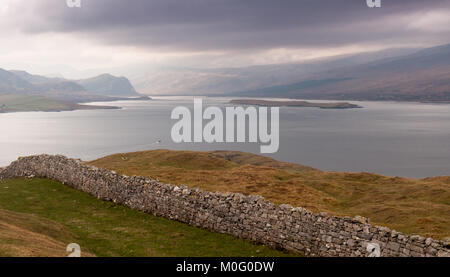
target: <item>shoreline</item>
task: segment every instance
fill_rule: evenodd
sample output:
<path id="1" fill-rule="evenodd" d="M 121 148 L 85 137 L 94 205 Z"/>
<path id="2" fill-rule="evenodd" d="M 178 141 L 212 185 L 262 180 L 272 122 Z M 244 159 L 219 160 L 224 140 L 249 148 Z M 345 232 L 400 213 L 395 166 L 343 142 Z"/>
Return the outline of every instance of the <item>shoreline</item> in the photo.
<path id="1" fill-rule="evenodd" d="M 441 101 L 425 100 L 400 100 L 364 99 L 347 99 L 325 98 L 302 98 L 270 97 L 253 97 L 249 96 L 225 95 L 184 95 L 176 94 L 158 95 L 151 95 L 148 97 L 153 97 L 157 100 L 158 97 L 183 97 L 214 98 L 243 99 L 253 99 L 257 100 L 262 99 L 269 101 L 272 101 L 269 99 L 278 99 L 273 101 L 319 101 L 350 102 L 373 102 L 378 103 L 382 102 L 387 103 L 405 103 L 428 104 L 443 104 L 445 105 L 450 104 L 450 100 Z M 106 102 L 105 100 L 101 102 Z"/>
<path id="2" fill-rule="evenodd" d="M 62 108 L 42 107 L 23 107 L 15 105 L 14 104 L 12 108 L 5 104 L 5 107 L 0 106 L 0 114 L 16 113 L 25 112 L 62 112 L 66 111 L 87 110 L 98 110 L 123 109 L 119 106 L 99 105 L 93 105 L 89 104 L 98 102 L 101 103 L 106 102 L 127 101 L 138 100 L 143 101 L 147 101 L 152 99 L 147 96 L 140 96 L 131 98 L 125 97 L 120 97 L 114 98 L 110 100 L 104 101 L 92 101 L 80 102 L 76 103 L 56 100 L 45 98 L 48 100 L 59 105 L 66 106 Z M 41 97 L 39 96 L 31 96 L 34 97 Z M 45 97 L 39 98 L 44 99 Z"/>
<path id="3" fill-rule="evenodd" d="M 79 106 L 65 109 L 60 109 L 30 110 L 26 109 L 22 110 L 8 110 L 4 111 L 0 110 L 0 114 L 23 113 L 30 112 L 67 112 L 81 110 L 117 110 L 122 109 L 121 107 L 113 106 L 105 106 L 85 105 L 80 105 L 76 104 Z"/>

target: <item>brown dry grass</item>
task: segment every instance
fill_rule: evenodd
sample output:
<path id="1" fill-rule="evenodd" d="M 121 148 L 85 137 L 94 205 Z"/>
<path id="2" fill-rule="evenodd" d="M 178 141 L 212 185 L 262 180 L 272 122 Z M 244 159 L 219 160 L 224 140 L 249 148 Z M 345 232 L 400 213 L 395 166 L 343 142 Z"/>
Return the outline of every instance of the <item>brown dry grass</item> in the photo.
<path id="1" fill-rule="evenodd" d="M 67 241 L 71 241 L 72 235 L 62 225 L 50 220 L 32 215 L 3 210 L 0 209 L 0 256 L 21 257 L 64 257 L 68 255 L 66 251 Z M 82 256 L 93 256 L 87 252 Z"/>
<path id="2" fill-rule="evenodd" d="M 117 171 L 122 174 L 148 176 L 169 183 L 186 185 L 212 191 L 237 192 L 249 195 L 260 195 L 276 203 L 287 203 L 292 205 L 305 207 L 316 212 L 325 211 L 334 215 L 364 216 L 370 218 L 372 223 L 387 226 L 401 232 L 418 234 L 438 238 L 450 237 L 450 177 L 427 178 L 422 180 L 383 176 L 374 174 L 362 173 L 325 172 L 295 164 L 279 162 L 269 158 L 242 152 L 220 151 L 206 152 L 156 150 L 113 155 L 90 162 L 89 164 Z"/>

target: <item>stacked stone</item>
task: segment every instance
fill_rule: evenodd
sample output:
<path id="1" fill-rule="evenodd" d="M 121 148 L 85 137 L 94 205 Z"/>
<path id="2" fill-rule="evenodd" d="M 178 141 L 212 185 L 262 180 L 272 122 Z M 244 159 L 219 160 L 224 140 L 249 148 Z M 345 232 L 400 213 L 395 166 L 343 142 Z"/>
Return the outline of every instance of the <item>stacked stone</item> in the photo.
<path id="1" fill-rule="evenodd" d="M 415 256 L 419 257 L 450 256 L 449 245 L 441 241 L 414 235 L 408 236 L 385 227 L 371 225 L 366 218 L 359 217 L 351 218 L 330 216 L 325 213 L 316 214 L 304 208 L 287 205 L 277 205 L 259 196 L 247 196 L 237 193 L 214 193 L 182 186 L 167 184 L 148 178 L 135 176 L 131 177 L 120 175 L 115 172 L 85 165 L 79 160 L 70 159 L 59 155 L 41 155 L 22 158 L 0 171 L 0 178 L 29 177 L 40 177 L 56 180 L 71 187 L 88 193 L 97 198 L 109 201 L 151 214 L 175 220 L 216 232 L 228 234 L 267 245 L 273 248 L 294 251 L 309 256 L 345 256 L 360 257 L 372 255 L 377 249 L 371 248 L 374 244 L 379 246 L 380 256 Z"/>

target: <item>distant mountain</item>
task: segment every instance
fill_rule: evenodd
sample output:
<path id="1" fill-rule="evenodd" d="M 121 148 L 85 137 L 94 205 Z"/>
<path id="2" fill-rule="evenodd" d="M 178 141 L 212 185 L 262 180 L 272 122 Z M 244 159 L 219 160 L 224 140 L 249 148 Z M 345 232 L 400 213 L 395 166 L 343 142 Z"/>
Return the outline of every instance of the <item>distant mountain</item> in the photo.
<path id="1" fill-rule="evenodd" d="M 354 66 L 388 58 L 407 55 L 418 51 L 420 49 L 404 49 L 389 49 L 381 51 L 338 56 L 310 61 L 285 64 L 275 64 L 236 68 L 221 68 L 207 69 L 185 68 L 160 68 L 147 71 L 145 74 L 138 74 L 130 77 L 133 84 L 139 91 L 145 94 L 164 94 L 187 95 L 219 95 L 280 85 L 284 85 L 299 82 L 304 78 L 308 78 L 319 72 L 350 66 Z"/>
<path id="2" fill-rule="evenodd" d="M 199 95 L 211 95 L 257 97 L 281 97 L 315 99 L 360 100 L 438 101 L 450 101 L 450 45 L 421 49 L 389 49 L 381 51 L 334 57 L 300 63 L 266 65 L 238 68 L 214 68 L 206 69 L 184 68 L 171 68 L 155 69 L 131 77 L 132 85 L 127 78 L 104 74 L 92 78 L 79 80 L 69 80 L 57 77 L 53 78 L 30 74 L 23 71 L 10 71 L 0 70 L 0 93 L 21 93 L 38 94 L 62 100 L 83 102 L 92 101 L 106 101 L 120 97 L 139 96 L 133 85 L 144 94 Z"/>
<path id="3" fill-rule="evenodd" d="M 421 50 L 405 56 L 388 58 L 368 63 L 319 72 L 305 78 L 299 78 L 298 82 L 276 86 L 270 86 L 263 88 L 238 92 L 232 94 L 243 96 L 289 97 L 294 98 L 319 99 L 374 100 L 423 101 L 450 101 L 450 44 Z"/>
<path id="4" fill-rule="evenodd" d="M 0 69 L 0 94 L 14 94 L 39 95 L 62 101 L 77 102 L 106 101 L 125 99 L 122 97 L 139 96 L 126 77 L 117 77 L 107 74 L 101 75 L 90 79 L 73 81 L 62 78 L 52 78 L 38 75 L 34 75 L 24 71 L 15 70 L 9 71 Z"/>
<path id="5" fill-rule="evenodd" d="M 38 75 L 34 75 L 29 73 L 25 71 L 17 70 L 10 70 L 9 72 L 14 74 L 30 83 L 35 84 L 40 84 L 47 83 L 58 82 L 62 80 L 65 81 L 63 78 L 51 78 Z"/>
<path id="6" fill-rule="evenodd" d="M 138 90 L 146 94 L 201 95 L 211 95 L 257 97 L 281 97 L 315 99 L 357 100 L 431 101 L 450 101 L 450 44 L 436 47 L 421 49 L 388 49 L 382 51 L 335 57 L 300 63 L 264 65 L 240 68 L 216 68 L 212 69 L 168 68 L 149 71 L 145 74 L 131 77 L 132 82 Z"/>
<path id="7" fill-rule="evenodd" d="M 40 88 L 41 91 L 48 92 L 82 92 L 87 90 L 75 82 L 67 80 L 63 78 L 51 78 L 38 75 L 34 75 L 29 73 L 25 71 L 12 70 L 10 72 L 16 75 L 26 81 Z"/>
<path id="8" fill-rule="evenodd" d="M 139 95 L 126 77 L 116 77 L 109 74 L 103 74 L 89 79 L 78 80 L 77 83 L 85 88 L 89 91 L 96 94 L 100 95 L 117 96 L 137 96 Z"/>
<path id="9" fill-rule="evenodd" d="M 7 93 L 25 93 L 29 92 L 36 93 L 41 91 L 38 87 L 25 80 L 13 73 L 2 69 L 0 67 L 0 92 Z"/>

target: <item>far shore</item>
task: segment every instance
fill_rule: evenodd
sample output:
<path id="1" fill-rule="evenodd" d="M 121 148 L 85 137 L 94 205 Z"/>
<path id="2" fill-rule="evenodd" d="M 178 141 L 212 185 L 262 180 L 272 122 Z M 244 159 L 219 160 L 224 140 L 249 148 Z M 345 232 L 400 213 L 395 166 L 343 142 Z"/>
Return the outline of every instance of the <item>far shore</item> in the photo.
<path id="1" fill-rule="evenodd" d="M 270 100 L 250 99 L 234 99 L 229 102 L 230 104 L 253 105 L 260 106 L 277 107 L 313 107 L 323 109 L 348 109 L 361 108 L 363 107 L 358 105 L 345 102 L 326 102 L 328 103 L 320 102 L 314 102 L 291 100 L 293 101 L 274 101 Z"/>
<path id="2" fill-rule="evenodd" d="M 124 97 L 111 97 L 111 99 L 95 101 L 88 101 L 88 100 L 81 103 L 86 103 L 103 102 L 108 102 L 125 101 L 133 101 L 148 100 L 152 100 L 152 98 L 148 96 L 144 95 L 140 95 L 142 96 Z"/>
<path id="3" fill-rule="evenodd" d="M 55 108 L 28 108 L 6 109 L 0 109 L 0 114 L 12 113 L 27 112 L 60 112 L 69 111 L 84 110 L 115 109 L 121 109 L 121 107 L 113 106 L 106 106 L 86 105 L 82 105 L 74 104 L 72 105 L 68 105 L 67 107 L 54 109 Z"/>
<path id="4" fill-rule="evenodd" d="M 120 109 L 122 107 L 105 105 L 96 105 L 90 103 L 99 102 L 129 101 L 134 100 L 151 100 L 151 98 L 147 96 L 141 96 L 129 98 L 130 97 L 112 97 L 105 99 L 101 99 L 104 101 L 96 101 L 84 102 L 84 101 L 77 103 L 74 101 L 65 101 L 38 95 L 28 95 L 6 94 L 0 94 L 0 114 L 22 112 L 57 112 L 81 110 L 108 109 Z"/>

